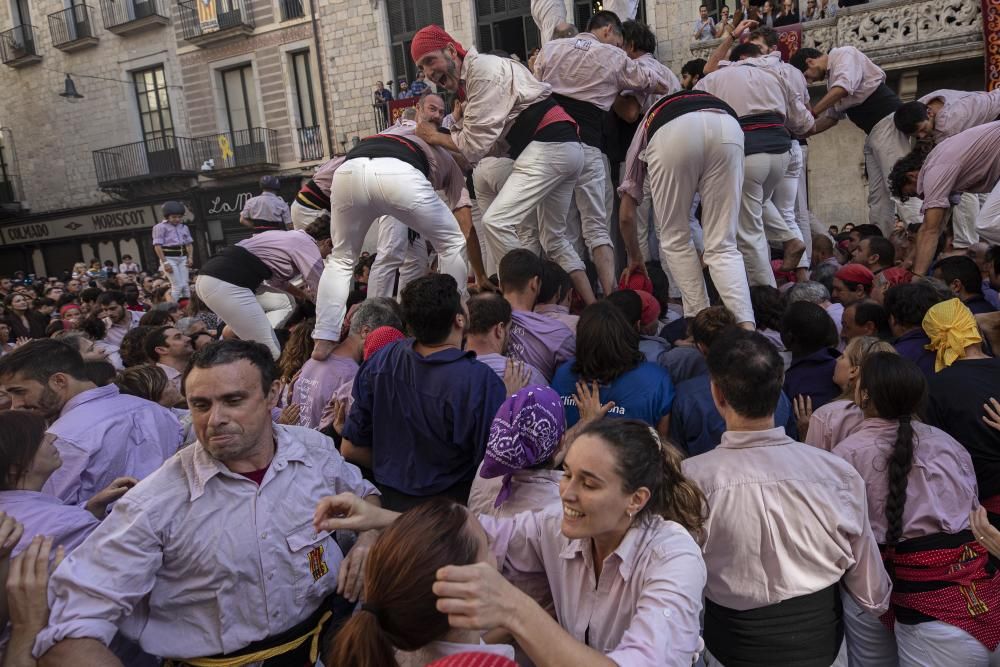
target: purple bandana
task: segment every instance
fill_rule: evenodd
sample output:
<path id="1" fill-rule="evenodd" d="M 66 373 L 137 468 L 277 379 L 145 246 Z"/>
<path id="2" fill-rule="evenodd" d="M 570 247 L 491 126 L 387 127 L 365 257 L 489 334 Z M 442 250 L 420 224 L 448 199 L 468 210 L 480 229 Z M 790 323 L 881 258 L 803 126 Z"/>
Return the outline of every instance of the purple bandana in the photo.
<path id="1" fill-rule="evenodd" d="M 492 423 L 480 476 L 486 479 L 503 476 L 502 487 L 494 505 L 499 508 L 511 493 L 511 478 L 513 473 L 548 460 L 557 450 L 566 427 L 564 410 L 558 393 L 549 386 L 527 386 L 508 398 L 500 407 Z"/>

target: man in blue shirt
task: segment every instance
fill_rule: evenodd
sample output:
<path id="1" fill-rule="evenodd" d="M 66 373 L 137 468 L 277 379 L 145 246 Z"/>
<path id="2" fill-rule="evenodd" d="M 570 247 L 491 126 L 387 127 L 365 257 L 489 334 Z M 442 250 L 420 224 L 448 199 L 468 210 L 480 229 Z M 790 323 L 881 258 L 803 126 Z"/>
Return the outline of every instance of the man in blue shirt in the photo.
<path id="1" fill-rule="evenodd" d="M 884 305 L 888 314 L 890 328 L 894 337 L 892 343 L 898 353 L 916 363 L 929 379 L 935 372 L 935 353 L 925 347 L 931 342 L 922 328 L 921 323 L 928 310 L 943 299 L 933 287 L 924 282 L 896 285 L 885 292 Z"/>
<path id="2" fill-rule="evenodd" d="M 842 391 L 833 381 L 833 373 L 839 353 L 836 348 L 840 340 L 833 321 L 822 307 L 814 303 L 799 301 L 789 306 L 782 320 L 782 340 L 785 346 L 792 354 L 792 361 L 785 374 L 784 393 L 793 399 L 799 396 L 806 396 L 810 398 L 815 409 L 837 398 Z"/>
<path id="3" fill-rule="evenodd" d="M 505 385 L 489 367 L 475 359 L 475 353 L 463 351 L 461 346 L 468 319 L 453 278 L 446 274 L 431 274 L 411 282 L 402 293 L 401 302 L 404 319 L 414 337 L 394 342 L 370 357 L 357 373 L 353 388 L 354 402 L 343 429 L 341 450 L 346 460 L 371 469 L 383 496 L 384 507 L 402 512 L 434 496 L 445 496 L 463 504 L 467 501 L 471 483 L 482 460 L 491 423 L 506 394 Z"/>
<path id="4" fill-rule="evenodd" d="M 671 412 L 670 439 L 690 455 L 694 456 L 714 449 L 721 441 L 722 435 L 726 430 L 725 422 L 715 405 L 711 392 L 709 375 L 706 367 L 704 371 L 692 378 L 678 384 Z M 697 350 L 706 357 L 711 347 L 720 337 L 737 329 L 735 318 L 724 306 L 713 306 L 699 312 L 691 322 L 691 332 Z M 798 436 L 796 423 L 790 400 L 782 391 L 774 416 L 776 426 L 783 426 L 788 436 L 795 440 Z"/>

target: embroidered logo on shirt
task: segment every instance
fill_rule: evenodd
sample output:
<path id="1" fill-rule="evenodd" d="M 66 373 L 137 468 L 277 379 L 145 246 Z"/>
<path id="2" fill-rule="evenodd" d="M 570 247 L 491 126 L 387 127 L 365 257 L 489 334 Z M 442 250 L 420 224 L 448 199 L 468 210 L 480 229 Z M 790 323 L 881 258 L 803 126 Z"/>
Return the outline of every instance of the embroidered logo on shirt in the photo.
<path id="1" fill-rule="evenodd" d="M 325 562 L 324 557 L 325 550 L 323 546 L 318 546 L 308 553 L 308 559 L 311 573 L 315 582 L 329 572 L 329 568 Z"/>
<path id="2" fill-rule="evenodd" d="M 574 44 L 574 48 L 584 50 L 589 50 L 591 46 L 591 40 L 587 39 L 577 39 Z"/>

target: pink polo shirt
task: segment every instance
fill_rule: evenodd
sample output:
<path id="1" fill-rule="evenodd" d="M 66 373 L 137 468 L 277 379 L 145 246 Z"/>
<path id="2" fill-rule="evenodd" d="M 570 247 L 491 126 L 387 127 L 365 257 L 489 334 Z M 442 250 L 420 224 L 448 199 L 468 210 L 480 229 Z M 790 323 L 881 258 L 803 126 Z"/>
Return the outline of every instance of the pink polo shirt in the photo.
<path id="1" fill-rule="evenodd" d="M 989 92 L 976 92 L 941 89 L 919 98 L 920 102 L 927 104 L 934 100 L 942 100 L 943 106 L 935 115 L 933 137 L 935 142 L 940 142 L 965 130 L 1000 119 L 1000 88 Z"/>
<path id="2" fill-rule="evenodd" d="M 851 400 L 839 399 L 821 406 L 814 411 L 810 419 L 807 435 L 804 439 L 805 443 L 827 451 L 832 451 L 834 447 L 847 437 L 855 432 L 864 420 L 863 414 L 859 407 Z"/>
<path id="3" fill-rule="evenodd" d="M 950 195 L 961 192 L 982 193 L 991 192 L 1000 180 L 1000 120 L 972 128 L 941 142 L 931 151 L 918 175 L 916 191 L 923 200 L 921 214 L 932 208 L 947 208 L 951 206 Z"/>
<path id="4" fill-rule="evenodd" d="M 885 82 L 886 73 L 859 50 L 851 45 L 831 49 L 828 54 L 828 65 L 827 80 L 828 90 L 838 86 L 847 91 L 847 96 L 839 101 L 831 110 L 831 115 L 836 118 L 843 118 L 846 110 L 862 103 Z"/>

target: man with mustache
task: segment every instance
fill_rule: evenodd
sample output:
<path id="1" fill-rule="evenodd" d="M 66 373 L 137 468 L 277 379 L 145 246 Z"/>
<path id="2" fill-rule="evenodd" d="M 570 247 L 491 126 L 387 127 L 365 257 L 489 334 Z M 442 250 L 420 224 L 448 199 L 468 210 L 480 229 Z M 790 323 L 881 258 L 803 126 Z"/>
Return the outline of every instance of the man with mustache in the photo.
<path id="1" fill-rule="evenodd" d="M 270 412 L 278 398 L 277 368 L 267 347 L 251 341 L 223 341 L 210 344 L 196 354 L 185 374 L 184 384 L 198 441 L 179 452 L 117 503 L 113 512 L 55 573 L 50 582 L 52 608 L 48 626 L 38 636 L 34 650 L 42 665 L 112 666 L 121 664 L 107 647 L 117 632 L 136 642 L 146 653 L 167 658 L 176 665 L 205 664 L 224 655 L 227 664 L 312 664 L 317 657 L 309 654 L 324 630 L 354 609 L 342 599 L 358 599 L 365 556 L 372 536 L 363 534 L 345 559 L 334 533 L 314 531 L 310 520 L 317 496 L 350 491 L 378 505 L 377 490 L 361 478 L 360 470 L 344 461 L 327 437 L 306 428 L 273 424 Z"/>

